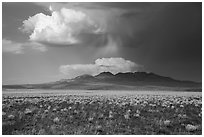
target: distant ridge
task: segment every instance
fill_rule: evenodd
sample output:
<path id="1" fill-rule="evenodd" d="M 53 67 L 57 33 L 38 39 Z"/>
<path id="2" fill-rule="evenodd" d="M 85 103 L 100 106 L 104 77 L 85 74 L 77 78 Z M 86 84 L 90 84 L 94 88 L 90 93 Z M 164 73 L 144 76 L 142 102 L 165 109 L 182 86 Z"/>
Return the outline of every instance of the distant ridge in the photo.
<path id="1" fill-rule="evenodd" d="M 114 75 L 112 73 L 108 72 L 103 72 L 95 76 L 95 78 L 101 79 L 114 78 Z"/>
<path id="2" fill-rule="evenodd" d="M 197 91 L 201 91 L 202 87 L 202 84 L 197 82 L 189 81 L 184 81 L 176 80 L 172 78 L 158 75 L 153 73 L 141 72 L 137 72 L 131 73 L 133 72 L 121 73 L 113 74 L 109 72 L 103 72 L 95 76 L 88 75 L 84 75 L 78 76 L 72 79 L 65 79 L 54 82 L 38 84 L 33 84 L 11 85 L 2 85 L 3 89 L 78 89 L 99 90 L 127 90 L 142 89 L 146 89 L 150 90 L 155 88 L 156 89 L 169 89 L 178 90 Z"/>

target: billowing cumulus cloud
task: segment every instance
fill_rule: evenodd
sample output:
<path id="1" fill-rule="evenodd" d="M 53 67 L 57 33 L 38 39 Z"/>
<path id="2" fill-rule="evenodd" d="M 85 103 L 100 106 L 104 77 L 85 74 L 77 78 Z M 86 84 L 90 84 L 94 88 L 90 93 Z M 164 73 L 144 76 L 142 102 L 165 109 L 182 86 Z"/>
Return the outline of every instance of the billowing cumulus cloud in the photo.
<path id="1" fill-rule="evenodd" d="M 102 72 L 111 72 L 112 74 L 116 74 L 120 72 L 124 73 L 127 72 L 135 72 L 139 70 L 142 66 L 139 65 L 131 61 L 123 59 L 124 58 L 100 58 L 94 61 L 96 62 L 93 64 L 80 64 L 64 65 L 60 66 L 60 72 L 66 75 L 67 77 L 72 78 L 80 75 L 87 74 L 92 75 L 96 75 Z"/>
<path id="2" fill-rule="evenodd" d="M 52 7 L 50 7 L 51 12 L 52 10 L 52 14 L 51 16 L 40 13 L 28 18 L 27 20 L 23 21 L 23 31 L 29 33 L 30 33 L 30 40 L 42 43 L 52 44 L 63 45 L 77 44 L 81 42 L 79 38 L 79 34 L 88 33 L 92 33 L 97 34 L 102 32 L 102 30 L 98 24 L 93 20 L 84 12 L 77 10 L 72 9 L 62 8 L 58 11 L 53 11 Z"/>
<path id="3" fill-rule="evenodd" d="M 18 43 L 10 40 L 4 39 L 2 41 L 2 52 L 4 52 L 16 54 L 24 54 L 26 48 L 28 48 L 33 49 L 38 51 L 43 52 L 47 51 L 47 48 L 43 45 L 38 43 L 32 42 L 28 43 L 30 42 L 24 43 Z"/>

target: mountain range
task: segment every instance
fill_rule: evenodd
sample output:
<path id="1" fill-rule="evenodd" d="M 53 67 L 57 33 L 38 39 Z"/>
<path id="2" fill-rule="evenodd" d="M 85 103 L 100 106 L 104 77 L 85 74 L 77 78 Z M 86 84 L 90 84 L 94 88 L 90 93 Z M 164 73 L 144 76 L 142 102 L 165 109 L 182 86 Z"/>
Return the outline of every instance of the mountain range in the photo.
<path id="1" fill-rule="evenodd" d="M 137 89 L 144 90 L 177 90 L 196 91 L 201 91 L 202 89 L 202 83 L 195 82 L 191 81 L 186 81 L 176 80 L 172 78 L 168 77 L 161 76 L 153 73 L 142 72 L 138 72 L 130 73 L 132 72 L 124 73 L 119 73 L 115 74 L 115 75 L 109 72 L 103 72 L 95 76 L 87 75 L 83 75 L 76 77 L 72 79 L 64 79 L 54 82 L 45 83 L 39 84 L 32 84 L 10 85 L 3 85 L 3 89 L 74 89 L 95 90 L 133 90 Z"/>

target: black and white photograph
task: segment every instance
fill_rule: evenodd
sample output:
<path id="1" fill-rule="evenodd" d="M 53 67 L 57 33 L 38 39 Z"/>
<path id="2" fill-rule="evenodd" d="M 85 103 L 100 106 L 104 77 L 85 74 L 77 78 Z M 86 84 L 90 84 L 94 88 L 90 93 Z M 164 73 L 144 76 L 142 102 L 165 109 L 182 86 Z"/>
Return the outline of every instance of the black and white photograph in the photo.
<path id="1" fill-rule="evenodd" d="M 107 2 L 18 2 L 6 2 L 1 2 L 2 8 L 2 103 L 2 135 L 202 135 L 202 2 L 130 2 L 121 1 Z"/>

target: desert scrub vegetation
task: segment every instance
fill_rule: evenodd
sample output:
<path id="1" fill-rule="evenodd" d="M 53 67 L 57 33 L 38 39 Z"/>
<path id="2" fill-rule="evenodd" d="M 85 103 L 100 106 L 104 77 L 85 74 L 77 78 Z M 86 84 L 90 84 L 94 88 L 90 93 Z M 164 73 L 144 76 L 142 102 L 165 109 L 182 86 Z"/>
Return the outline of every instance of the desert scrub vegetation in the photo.
<path id="1" fill-rule="evenodd" d="M 3 96 L 2 109 L 2 132 L 5 136 L 6 134 L 25 135 L 25 134 L 32 135 L 50 135 L 54 134 L 58 135 L 69 134 L 81 134 L 85 135 L 98 134 L 113 134 L 117 135 L 118 134 L 122 135 L 127 134 L 140 135 L 151 134 L 169 134 L 167 135 L 176 134 L 202 134 L 202 100 L 201 96 L 191 96 L 191 97 L 167 95 L 145 95 L 113 96 L 102 96 L 95 95 L 91 96 L 73 95 L 56 95 L 44 96 L 38 95 L 40 96 L 26 96 L 22 97 L 12 96 Z"/>

